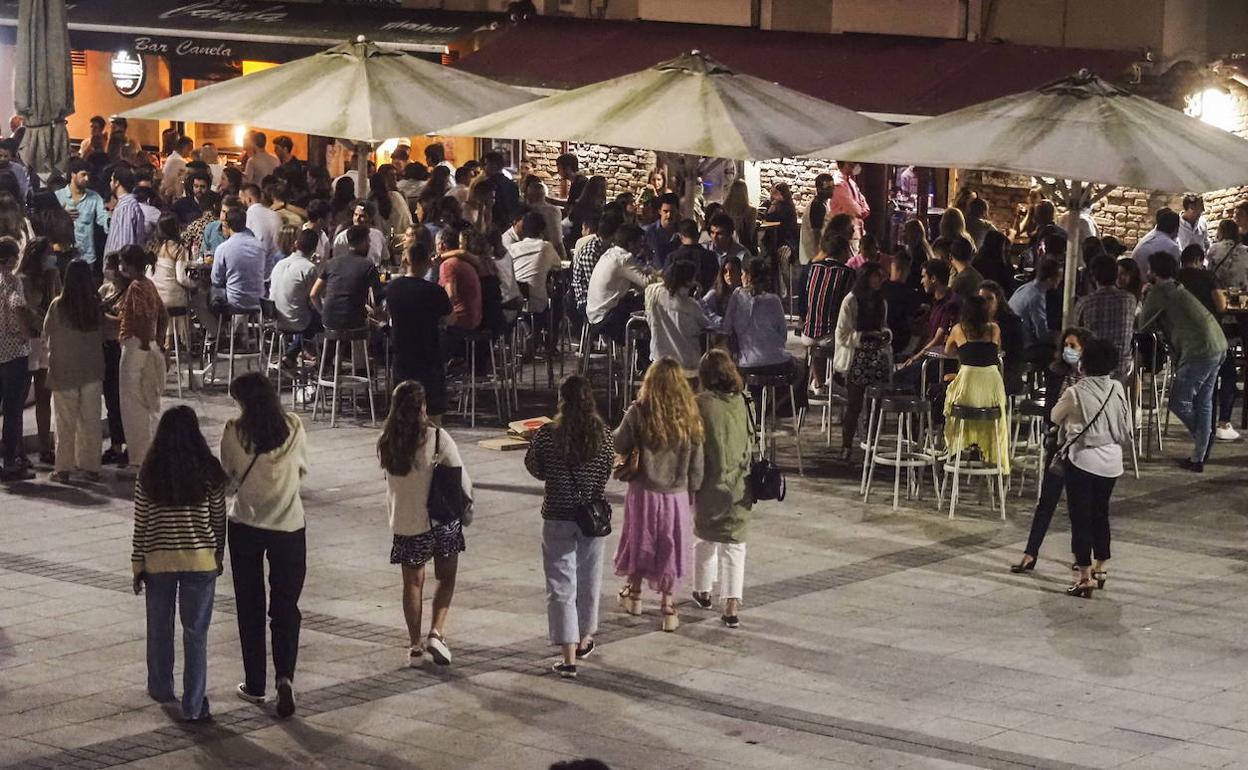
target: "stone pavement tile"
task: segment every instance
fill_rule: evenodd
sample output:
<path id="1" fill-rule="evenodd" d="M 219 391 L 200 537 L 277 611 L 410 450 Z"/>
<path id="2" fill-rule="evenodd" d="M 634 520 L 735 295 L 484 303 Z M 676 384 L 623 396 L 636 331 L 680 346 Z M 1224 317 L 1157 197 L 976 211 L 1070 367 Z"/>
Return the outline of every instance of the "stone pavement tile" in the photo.
<path id="1" fill-rule="evenodd" d="M 920 723 L 916 731 L 935 737 L 964 742 L 973 743 L 997 734 L 1007 729 L 1002 727 L 950 716 L 943 716 Z"/>
<path id="2" fill-rule="evenodd" d="M 1159 760 L 1185 763 L 1206 768 L 1242 767 L 1243 763 L 1244 753 L 1240 751 L 1202 744 L 1196 741 L 1189 741 L 1173 745 L 1155 753 L 1151 756 Z"/>
<path id="3" fill-rule="evenodd" d="M 1082 743 L 1023 732 L 1019 730 L 1008 730 L 978 741 L 977 745 L 1014 752 L 1061 762 L 1067 762 L 1093 767 L 1116 766 L 1140 756 L 1139 752 Z"/>

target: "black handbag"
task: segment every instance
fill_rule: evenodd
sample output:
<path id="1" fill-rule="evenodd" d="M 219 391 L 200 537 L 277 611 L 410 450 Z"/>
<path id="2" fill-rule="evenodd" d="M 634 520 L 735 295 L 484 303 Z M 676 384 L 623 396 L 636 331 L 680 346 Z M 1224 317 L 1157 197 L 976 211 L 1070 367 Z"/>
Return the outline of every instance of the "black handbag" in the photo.
<path id="1" fill-rule="evenodd" d="M 567 467 L 573 488 L 578 498 L 573 510 L 575 521 L 584 537 L 604 537 L 612 533 L 611 523 L 612 509 L 608 501 L 601 497 L 586 500 L 573 469 L 570 463 Z"/>
<path id="2" fill-rule="evenodd" d="M 467 525 L 471 515 L 472 499 L 463 491 L 463 467 L 443 465 L 439 459 L 441 429 L 435 427 L 435 438 L 434 463 L 427 502 L 428 514 L 431 522 L 442 525 L 448 525 L 461 520 Z"/>
<path id="3" fill-rule="evenodd" d="M 772 500 L 783 501 L 786 493 L 786 481 L 783 473 L 773 461 L 760 453 L 758 458 L 753 458 L 753 451 L 751 448 L 749 473 L 746 480 L 747 492 L 753 501 Z M 746 406 L 752 447 L 757 430 L 753 414 L 753 404 L 742 394 Z"/>

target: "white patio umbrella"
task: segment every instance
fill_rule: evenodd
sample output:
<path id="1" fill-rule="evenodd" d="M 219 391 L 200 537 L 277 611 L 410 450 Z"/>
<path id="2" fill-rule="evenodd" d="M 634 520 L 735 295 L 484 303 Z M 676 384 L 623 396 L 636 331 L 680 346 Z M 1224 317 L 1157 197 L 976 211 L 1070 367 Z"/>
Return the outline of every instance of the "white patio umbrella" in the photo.
<path id="1" fill-rule="evenodd" d="M 555 95 L 480 118 L 439 128 L 445 135 L 596 143 L 735 160 L 764 160 L 805 154 L 834 142 L 845 141 L 887 129 L 886 124 L 781 85 L 735 71 L 697 50 L 641 71 Z"/>
<path id="2" fill-rule="evenodd" d="M 1084 70 L 1075 75 L 1031 91 L 1003 97 L 812 153 L 813 157 L 870 162 L 1000 171 L 1053 179 L 1068 208 L 1067 232 L 1077 232 L 1080 203 L 1097 200 L 1118 185 L 1174 193 L 1190 191 L 1203 192 L 1248 184 L 1248 141 L 1148 99 L 1123 90 Z M 1082 244 L 1075 237 L 1067 249 L 1064 313 L 1070 315 L 1076 269 L 1081 259 Z"/>
<path id="3" fill-rule="evenodd" d="M 333 137 L 374 145 L 393 137 L 427 134 L 446 124 L 465 120 L 536 99 L 531 93 L 396 51 L 380 47 L 362 38 L 292 62 L 175 96 L 125 112 L 127 118 L 229 123 Z M 366 191 L 367 153 L 360 153 L 361 187 Z"/>
<path id="4" fill-rule="evenodd" d="M 21 157 L 29 170 L 45 179 L 55 172 L 66 174 L 69 157 L 69 139 L 65 119 L 74 112 L 74 95 L 70 59 L 70 47 L 64 0 L 20 0 L 17 35 L 17 61 L 13 75 L 16 112 L 24 118 L 26 128 L 20 149 Z"/>

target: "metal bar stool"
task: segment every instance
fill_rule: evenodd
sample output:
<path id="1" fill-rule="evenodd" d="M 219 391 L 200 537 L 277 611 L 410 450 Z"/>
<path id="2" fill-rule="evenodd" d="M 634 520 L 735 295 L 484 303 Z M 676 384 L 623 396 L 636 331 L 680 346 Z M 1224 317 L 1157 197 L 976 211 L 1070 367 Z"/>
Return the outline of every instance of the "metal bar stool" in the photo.
<path id="1" fill-rule="evenodd" d="M 944 472 L 953 474 L 949 484 L 949 519 L 954 520 L 960 489 L 961 475 L 972 477 L 978 476 L 987 478 L 990 491 L 993 495 L 993 509 L 999 500 L 1002 521 L 1006 520 L 1006 477 L 1001 461 L 1008 456 L 1009 448 L 998 427 L 998 423 L 1005 418 L 1001 406 L 975 407 L 954 403 L 950 408 L 950 416 L 959 420 L 956 446 L 960 448 L 956 453 L 952 452 L 952 459 L 947 454 L 944 461 Z M 997 444 L 994 448 L 995 462 L 963 460 L 966 422 L 971 420 L 992 423 L 994 439 Z M 943 501 L 941 492 L 938 488 L 938 511 Z M 994 494 L 992 484 L 994 476 L 996 480 L 996 490 Z"/>
<path id="2" fill-rule="evenodd" d="M 1168 411 L 1166 403 L 1168 385 L 1167 354 L 1164 342 L 1160 335 L 1150 332 L 1137 332 L 1134 338 L 1136 353 L 1136 387 L 1132 389 L 1133 413 L 1132 418 L 1136 423 L 1134 427 L 1139 435 L 1138 441 L 1143 447 L 1146 459 L 1152 460 L 1152 440 L 1155 433 L 1158 451 L 1164 451 L 1163 429 L 1161 411 Z M 1149 403 L 1145 403 L 1145 378 L 1147 378 L 1147 389 L 1151 399 Z M 1141 419 L 1135 420 L 1137 413 Z"/>
<path id="3" fill-rule="evenodd" d="M 815 345 L 808 347 L 806 351 L 807 372 L 813 371 L 816 351 L 823 356 L 824 362 L 824 386 L 827 394 L 816 394 L 812 391 L 807 404 L 811 407 L 820 407 L 821 416 L 820 421 L 820 431 L 826 433 L 825 446 L 831 447 L 832 410 L 837 399 L 833 391 L 833 360 L 835 341 L 832 337 L 817 341 Z"/>
<path id="4" fill-rule="evenodd" d="M 1035 470 L 1037 487 L 1039 487 L 1045 468 L 1044 462 L 1045 456 L 1044 448 L 1046 411 L 1044 405 L 1032 399 L 1023 399 L 1011 412 L 1013 430 L 1011 435 L 1010 456 L 1013 465 L 1019 469 L 1020 473 L 1018 496 L 1023 497 L 1029 468 Z"/>
<path id="5" fill-rule="evenodd" d="M 780 429 L 776 404 L 777 400 L 776 391 L 777 387 L 787 387 L 790 392 L 790 404 L 792 408 L 792 432 L 795 442 L 799 476 L 804 474 L 801 446 L 801 423 L 803 410 L 799 410 L 796 405 L 796 373 L 787 374 L 767 375 L 746 373 L 746 385 L 751 392 L 760 391 L 758 416 L 760 427 L 758 433 L 760 455 L 766 455 L 768 441 L 781 433 L 789 431 Z"/>
<path id="6" fill-rule="evenodd" d="M 503 394 L 503 380 L 498 360 L 503 339 L 489 330 L 477 330 L 467 335 L 468 381 L 461 381 L 460 403 L 461 415 L 470 421 L 470 426 L 475 427 L 478 385 L 478 344 L 485 344 L 489 351 L 490 371 L 484 374 L 482 385 L 492 385 L 495 397 L 497 415 L 501 424 L 505 423 L 509 405 L 507 398 Z"/>
<path id="7" fill-rule="evenodd" d="M 649 324 L 642 313 L 636 313 L 627 321 L 625 328 L 625 347 L 624 360 L 620 375 L 620 383 L 621 403 L 631 402 L 635 394 L 640 388 L 644 372 L 638 372 L 638 365 L 640 357 L 639 345 L 647 343 L 649 338 L 650 330 Z"/>
<path id="8" fill-rule="evenodd" d="M 312 419 L 316 420 L 326 388 L 330 390 L 330 428 L 335 427 L 340 389 L 356 390 L 360 388 L 367 388 L 371 425 L 376 425 L 376 413 L 372 381 L 372 367 L 366 348 L 368 329 L 362 328 L 348 331 L 326 330 L 323 335 L 322 351 L 315 383 L 316 389 Z M 356 375 L 356 344 L 364 349 L 365 377 Z M 342 346 L 345 341 L 350 348 L 350 374 L 342 375 Z M 325 369 L 327 364 L 333 367 L 331 376 L 327 378 Z M 355 404 L 353 398 L 353 414 Z"/>
<path id="9" fill-rule="evenodd" d="M 879 400 L 878 417 L 870 422 L 867 456 L 864 460 L 863 502 L 868 502 L 876 465 L 894 468 L 893 499 L 893 510 L 897 510 L 900 496 L 900 482 L 904 471 L 907 478 L 907 499 L 912 499 L 921 493 L 923 469 L 931 467 L 934 485 L 939 497 L 941 484 L 936 453 L 930 449 L 933 428 L 931 416 L 931 402 L 923 397 L 903 395 L 884 395 L 877 392 L 875 397 Z M 891 445 L 880 446 L 884 428 L 890 415 L 896 417 L 896 430 Z"/>
<path id="10" fill-rule="evenodd" d="M 178 398 L 182 399 L 183 391 L 181 376 L 182 356 L 180 341 L 184 333 L 188 348 L 186 365 L 187 371 L 187 387 L 191 390 L 194 386 L 194 366 L 191 358 L 189 312 L 186 306 L 166 308 L 171 321 L 172 329 L 174 365 L 173 369 L 175 377 Z"/>
<path id="11" fill-rule="evenodd" d="M 227 306 L 218 323 L 208 367 L 211 372 L 214 383 L 216 379 L 216 365 L 223 360 L 227 361 L 227 385 L 234 380 L 236 360 L 255 360 L 258 368 L 262 357 L 261 342 L 261 310 L 257 308 L 253 309 Z M 235 348 L 240 329 L 240 318 L 242 333 L 248 336 L 247 349 L 240 351 Z M 224 327 L 229 337 L 229 352 L 221 352 L 221 334 Z M 248 334 L 249 330 L 255 332 L 254 350 Z"/>

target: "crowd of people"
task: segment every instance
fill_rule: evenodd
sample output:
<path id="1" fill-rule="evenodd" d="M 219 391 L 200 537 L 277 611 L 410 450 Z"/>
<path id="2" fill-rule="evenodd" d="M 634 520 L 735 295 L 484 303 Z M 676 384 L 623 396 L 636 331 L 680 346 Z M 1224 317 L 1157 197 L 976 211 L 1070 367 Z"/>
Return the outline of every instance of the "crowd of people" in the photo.
<path id="1" fill-rule="evenodd" d="M 1030 572 L 1063 491 L 1070 506 L 1076 597 L 1105 587 L 1109 554 L 1109 502 L 1138 418 L 1139 359 L 1169 355 L 1174 372 L 1170 408 L 1192 434 L 1194 447 L 1180 467 L 1200 473 L 1216 441 L 1239 438 L 1230 422 L 1237 372 L 1220 319 L 1229 295 L 1248 291 L 1248 202 L 1210 231 L 1198 196 L 1156 213 L 1156 226 L 1129 252 L 1113 237 L 1100 238 L 1087 211 L 1074 235 L 1057 225 L 1056 207 L 1037 193 L 1004 233 L 988 220 L 988 203 L 969 191 L 944 212 L 934 234 L 919 218 L 907 222 L 894 249 L 865 227 L 871 212 L 850 162 L 816 178 L 813 200 L 800 219 L 791 186 L 779 182 L 756 207 L 743 180 L 732 181 L 720 202 L 705 203 L 657 168 L 642 189 L 609 196 L 607 178 L 583 174 L 576 155 L 561 155 L 549 180 L 524 163 L 513 173 L 497 152 L 455 167 L 435 142 L 418 163 L 404 145 L 370 172 L 364 198 L 355 170 L 336 177 L 293 156 L 291 139 L 252 132 L 241 165 L 222 165 L 214 149 L 173 133 L 153 159 L 128 137 L 124 119 L 98 119 L 65 179 L 34 180 L 0 142 L 0 372 L 5 480 L 31 480 L 35 467 L 23 448 L 23 407 L 34 400 L 39 464 L 51 467 L 51 482 L 98 481 L 104 464 L 126 467 L 135 480 L 134 585 L 148 601 L 148 694 L 161 701 L 173 700 L 173 615 L 182 616 L 186 654 L 181 711 L 188 720 L 206 720 L 206 633 L 228 544 L 244 674 L 237 696 L 255 704 L 269 697 L 264 613 L 269 615 L 277 712 L 292 715 L 306 547 L 300 485 L 308 469 L 305 431 L 263 374 L 249 371 L 228 384 L 240 413 L 227 423 L 215 456 L 189 407 L 161 408 L 170 345 L 190 350 L 239 333 L 233 320 L 268 307 L 283 338 L 282 365 L 295 369 L 316 363 L 326 331 L 390 338 L 394 388 L 377 446 L 413 664 L 453 662 L 446 627 L 469 517 L 448 517 L 429 503 L 441 469 L 459 469 L 455 482 L 468 499 L 473 487 L 451 434 L 442 427 L 452 376 L 478 335 L 505 336 L 522 317 L 535 337 L 553 313 L 586 330 L 591 344 L 622 345 L 634 319 L 645 319 L 636 366 L 641 388 L 613 430 L 598 412 L 595 388 L 586 372 L 560 383 L 556 418 L 533 435 L 524 466 L 545 485 L 542 532 L 550 642 L 561 650 L 554 672 L 569 679 L 594 648 L 604 556 L 602 534 L 588 525 L 612 476 L 628 483 L 613 566 L 624 612 L 641 615 L 643 583 L 658 594 L 662 630 L 677 630 L 676 594 L 689 579 L 695 607 L 720 610 L 726 628 L 741 624 L 747 527 L 756 495 L 750 479 L 758 383 L 778 378 L 792 389 L 786 405 L 799 421 L 808 400 L 844 392 L 840 458 L 849 463 L 859 443 L 867 389 L 885 387 L 929 397 L 947 455 L 963 452 L 1008 469 L 1007 424 L 960 423 L 953 406 L 1004 407 L 1012 397 L 1044 401 L 1050 456 L 1026 549 L 1014 572 Z M 1071 237 L 1083 239 L 1072 326 L 1061 326 L 1065 254 Z M 427 563 L 436 579 L 429 621 L 422 616 Z"/>

